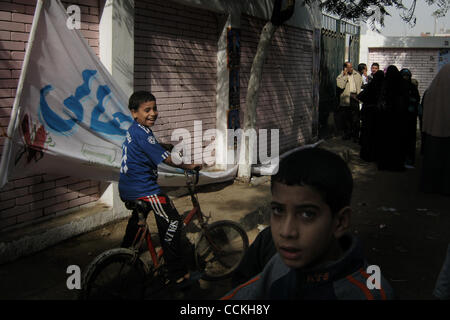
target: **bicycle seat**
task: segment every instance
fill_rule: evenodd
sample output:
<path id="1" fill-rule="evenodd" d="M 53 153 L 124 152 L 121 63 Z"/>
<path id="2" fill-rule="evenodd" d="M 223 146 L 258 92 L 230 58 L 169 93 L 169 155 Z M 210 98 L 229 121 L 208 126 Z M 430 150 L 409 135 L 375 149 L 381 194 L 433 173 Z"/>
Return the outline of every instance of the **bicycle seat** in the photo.
<path id="1" fill-rule="evenodd" d="M 125 207 L 129 210 L 135 210 L 142 213 L 145 213 L 149 211 L 148 207 L 148 203 L 142 200 L 136 199 L 138 200 L 128 200 L 123 203 L 125 203 Z"/>

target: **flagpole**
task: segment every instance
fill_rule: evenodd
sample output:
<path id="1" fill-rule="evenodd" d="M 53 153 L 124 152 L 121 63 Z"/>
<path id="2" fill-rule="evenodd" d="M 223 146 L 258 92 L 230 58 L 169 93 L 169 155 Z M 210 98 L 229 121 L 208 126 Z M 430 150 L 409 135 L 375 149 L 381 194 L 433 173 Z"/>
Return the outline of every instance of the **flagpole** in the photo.
<path id="1" fill-rule="evenodd" d="M 30 60 L 30 56 L 34 42 L 35 37 L 39 19 L 40 17 L 43 6 L 45 0 L 38 0 L 36 6 L 35 13 L 33 19 L 32 25 L 22 67 L 15 98 L 8 127 L 6 141 L 5 145 L 3 149 L 2 157 L 0 167 L 0 189 L 8 182 L 8 173 L 7 166 L 11 157 L 11 148 L 13 135 L 17 126 L 17 119 L 20 107 L 19 104 L 20 99 L 23 89 L 26 74 Z"/>

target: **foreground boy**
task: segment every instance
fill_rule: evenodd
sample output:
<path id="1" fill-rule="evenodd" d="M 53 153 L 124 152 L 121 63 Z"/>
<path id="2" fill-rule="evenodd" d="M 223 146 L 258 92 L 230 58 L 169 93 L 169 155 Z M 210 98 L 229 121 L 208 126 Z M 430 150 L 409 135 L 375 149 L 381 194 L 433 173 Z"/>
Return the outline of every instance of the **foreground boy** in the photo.
<path id="1" fill-rule="evenodd" d="M 135 121 L 128 130 L 126 139 L 123 145 L 123 155 L 120 173 L 119 191 L 122 201 L 129 201 L 142 200 L 146 205 L 146 214 L 153 209 L 158 229 L 161 243 L 170 274 L 170 278 L 177 283 L 185 282 L 189 277 L 185 255 L 188 243 L 181 233 L 183 223 L 180 216 L 169 197 L 163 193 L 157 183 L 158 173 L 157 168 L 159 164 L 163 162 L 169 165 L 189 170 L 200 169 L 200 165 L 188 164 L 176 165 L 172 162 L 170 153 L 159 144 L 150 128 L 154 125 L 158 117 L 156 98 L 148 91 L 138 91 L 131 96 L 129 102 L 129 108 Z M 128 223 L 121 247 L 127 247 L 131 246 L 137 232 L 139 219 L 135 210 Z"/>
<path id="2" fill-rule="evenodd" d="M 352 211 L 350 205 L 353 183 L 351 173 L 345 162 L 335 154 L 319 148 L 297 151 L 281 161 L 278 173 L 271 179 L 272 201 L 271 226 L 272 236 L 277 252 L 268 263 L 260 274 L 249 281 L 241 285 L 227 295 L 222 299 L 306 299 L 310 300 L 335 299 L 393 299 L 392 288 L 382 276 L 380 290 L 367 285 L 367 265 L 362 255 L 361 248 L 356 238 L 348 233 Z"/>

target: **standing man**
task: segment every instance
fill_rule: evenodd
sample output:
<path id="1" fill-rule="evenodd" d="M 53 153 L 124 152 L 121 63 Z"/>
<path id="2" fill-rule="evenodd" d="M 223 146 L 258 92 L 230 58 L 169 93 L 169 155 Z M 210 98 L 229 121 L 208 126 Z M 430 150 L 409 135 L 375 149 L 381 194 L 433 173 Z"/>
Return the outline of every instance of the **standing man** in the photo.
<path id="1" fill-rule="evenodd" d="M 343 66 L 343 71 L 337 78 L 337 87 L 343 90 L 340 96 L 340 102 L 339 111 L 342 121 L 344 134 L 343 139 L 347 140 L 352 138 L 354 142 L 359 142 L 360 120 L 360 115 L 359 102 L 356 96 L 360 93 L 363 82 L 361 75 L 353 70 L 352 63 L 346 62 Z"/>
<path id="2" fill-rule="evenodd" d="M 379 71 L 379 64 L 375 62 L 371 66 L 371 73 L 368 77 L 368 82 L 370 83 L 374 76 L 377 71 Z"/>
<path id="3" fill-rule="evenodd" d="M 361 76 L 363 80 L 362 90 L 364 90 L 368 83 L 369 76 L 367 74 L 367 65 L 364 63 L 360 63 L 358 66 L 358 72 Z"/>

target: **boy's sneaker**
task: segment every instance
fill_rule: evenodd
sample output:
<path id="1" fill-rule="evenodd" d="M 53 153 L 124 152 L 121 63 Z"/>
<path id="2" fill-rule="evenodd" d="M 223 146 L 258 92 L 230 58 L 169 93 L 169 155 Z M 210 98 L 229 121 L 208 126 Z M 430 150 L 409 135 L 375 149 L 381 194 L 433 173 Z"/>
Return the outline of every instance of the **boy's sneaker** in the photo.
<path id="1" fill-rule="evenodd" d="M 202 273 L 195 271 L 196 272 L 191 272 L 189 278 L 184 277 L 180 278 L 175 282 L 175 286 L 181 289 L 183 289 L 191 287 L 193 285 L 198 283 L 202 276 Z"/>
<path id="2" fill-rule="evenodd" d="M 165 284 L 168 285 L 173 285 L 177 287 L 178 288 L 182 288 L 187 286 L 191 281 L 190 281 L 191 279 L 190 274 L 188 274 L 178 278 L 170 278 L 166 280 Z M 188 275 L 190 276 L 187 276 Z"/>

